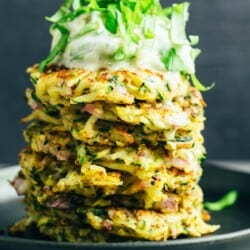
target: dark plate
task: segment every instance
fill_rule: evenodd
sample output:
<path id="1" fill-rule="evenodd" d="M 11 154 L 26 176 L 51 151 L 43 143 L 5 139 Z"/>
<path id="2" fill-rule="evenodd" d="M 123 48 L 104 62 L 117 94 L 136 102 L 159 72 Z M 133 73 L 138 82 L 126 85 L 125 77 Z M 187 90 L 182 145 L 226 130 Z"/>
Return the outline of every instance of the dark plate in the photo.
<path id="1" fill-rule="evenodd" d="M 21 218 L 24 214 L 24 208 L 19 198 L 16 197 L 15 193 L 9 185 L 7 180 L 12 178 L 17 171 L 17 167 L 11 167 L 0 170 L 0 229 L 6 231 L 0 237 L 0 250 L 59 250 L 71 250 L 78 249 L 87 250 L 91 249 L 110 250 L 127 250 L 131 249 L 142 250 L 168 249 L 172 250 L 250 250 L 250 190 L 249 186 L 250 180 L 250 174 L 237 168 L 233 169 L 228 165 L 220 166 L 215 164 L 207 163 L 204 167 L 204 174 L 201 182 L 205 195 L 205 200 L 216 200 L 230 190 L 235 189 L 239 190 L 239 197 L 235 205 L 220 212 L 212 213 L 212 223 L 221 225 L 221 229 L 215 233 L 208 236 L 204 236 L 199 238 L 190 238 L 171 240 L 164 242 L 148 242 L 144 241 L 112 243 L 83 243 L 79 244 L 61 243 L 43 240 L 39 240 L 32 238 L 23 238 L 11 237 L 6 234 L 8 226 Z"/>

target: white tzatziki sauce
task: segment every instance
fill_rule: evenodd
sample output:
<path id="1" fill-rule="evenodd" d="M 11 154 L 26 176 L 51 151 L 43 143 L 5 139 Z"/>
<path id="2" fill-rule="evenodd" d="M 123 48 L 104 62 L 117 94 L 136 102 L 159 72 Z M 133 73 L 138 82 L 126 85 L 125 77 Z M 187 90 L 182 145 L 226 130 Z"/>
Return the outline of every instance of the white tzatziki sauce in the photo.
<path id="1" fill-rule="evenodd" d="M 145 15 L 141 24 L 134 28 L 134 32 L 139 38 L 139 42 L 126 42 L 126 36 L 123 36 L 119 30 L 116 34 L 114 34 L 107 30 L 104 24 L 102 13 L 94 11 L 95 12 L 81 14 L 80 16 L 71 21 L 65 23 L 65 27 L 69 30 L 70 34 L 68 43 L 64 51 L 54 59 L 52 63 L 57 65 L 64 66 L 68 68 L 84 68 L 88 70 L 97 70 L 101 68 L 107 68 L 115 70 L 122 69 L 131 69 L 135 70 L 139 68 L 149 69 L 154 71 L 165 72 L 166 70 L 161 58 L 163 51 L 169 51 L 173 46 L 170 35 L 170 23 L 168 19 L 152 15 Z M 187 45 L 181 49 L 176 48 L 178 53 L 180 53 L 182 58 L 190 72 L 194 72 L 194 64 L 191 55 L 191 45 Z M 132 55 L 129 59 L 117 60 L 115 57 L 116 52 L 126 46 L 129 51 Z M 55 47 L 59 40 L 61 35 L 58 30 L 53 30 L 52 33 L 53 38 L 52 43 L 52 49 Z M 77 35 L 81 33 L 83 29 L 92 25 L 98 28 L 76 38 Z M 146 30 L 152 31 L 153 37 L 147 38 L 145 35 Z"/>

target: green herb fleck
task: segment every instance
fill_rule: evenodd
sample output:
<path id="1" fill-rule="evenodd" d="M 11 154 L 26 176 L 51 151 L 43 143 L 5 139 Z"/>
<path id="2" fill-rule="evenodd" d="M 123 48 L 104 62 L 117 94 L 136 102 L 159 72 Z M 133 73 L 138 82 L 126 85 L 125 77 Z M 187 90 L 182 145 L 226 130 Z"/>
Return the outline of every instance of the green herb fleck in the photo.
<path id="1" fill-rule="evenodd" d="M 40 100 L 35 93 L 35 91 L 32 91 L 31 93 L 32 99 L 36 101 L 37 102 L 42 102 Z"/>
<path id="2" fill-rule="evenodd" d="M 203 164 L 205 162 L 206 158 L 206 154 L 203 154 L 199 159 L 200 164 Z"/>
<path id="3" fill-rule="evenodd" d="M 94 208 L 96 209 L 92 209 L 92 211 L 95 216 L 99 216 L 102 217 L 107 215 L 106 211 L 105 210 Z"/>
<path id="4" fill-rule="evenodd" d="M 89 156 L 88 154 L 89 161 L 93 162 L 95 159 L 96 161 L 97 155 L 95 154 L 90 154 Z"/>
<path id="5" fill-rule="evenodd" d="M 84 146 L 80 146 L 79 148 L 78 146 L 77 153 L 77 158 L 80 165 L 81 163 L 81 165 L 85 162 L 86 150 Z"/>
<path id="6" fill-rule="evenodd" d="M 165 85 L 167 90 L 170 92 L 171 92 L 171 89 L 169 84 L 167 82 L 166 85 Z"/>
<path id="7" fill-rule="evenodd" d="M 31 83 L 35 86 L 37 83 L 38 79 L 36 78 L 30 77 L 30 79 Z"/>
<path id="8" fill-rule="evenodd" d="M 108 126 L 103 126 L 99 128 L 99 132 L 108 132 L 112 129 Z"/>
<path id="9" fill-rule="evenodd" d="M 132 162 L 131 165 L 139 167 L 141 167 L 141 164 L 138 162 Z"/>
<path id="10" fill-rule="evenodd" d="M 188 136 L 184 137 L 176 136 L 175 139 L 171 140 L 168 141 L 175 142 L 188 142 L 192 141 L 193 137 L 192 139 L 192 136 Z"/>
<path id="11" fill-rule="evenodd" d="M 108 92 L 112 92 L 114 89 L 114 87 L 110 85 L 108 87 Z"/>
<path id="12" fill-rule="evenodd" d="M 160 93 L 158 93 L 157 98 L 158 100 L 163 101 L 164 99 L 163 95 Z"/>
<path id="13" fill-rule="evenodd" d="M 140 227 L 142 230 L 146 229 L 147 224 L 146 221 L 147 220 L 142 220 L 140 223 Z"/>
<path id="14" fill-rule="evenodd" d="M 85 161 L 85 157 L 83 156 L 79 156 L 78 160 L 81 166 Z"/>
<path id="15" fill-rule="evenodd" d="M 148 88 L 145 82 L 144 82 L 140 85 L 139 90 L 139 92 L 146 93 L 148 90 Z"/>

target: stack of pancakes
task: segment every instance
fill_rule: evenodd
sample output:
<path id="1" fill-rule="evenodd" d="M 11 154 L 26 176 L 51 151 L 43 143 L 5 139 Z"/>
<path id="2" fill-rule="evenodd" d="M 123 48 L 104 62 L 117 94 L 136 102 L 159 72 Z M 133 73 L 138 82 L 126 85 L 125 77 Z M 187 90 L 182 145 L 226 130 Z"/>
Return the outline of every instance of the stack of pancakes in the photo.
<path id="1" fill-rule="evenodd" d="M 203 194 L 198 183 L 202 173 L 201 164 L 205 154 L 201 132 L 204 126 L 204 108 L 205 104 L 199 91 L 191 85 L 188 77 L 178 72 L 157 73 L 149 70 L 139 69 L 135 71 L 101 69 L 97 71 L 90 71 L 82 69 L 70 69 L 59 67 L 49 67 L 42 74 L 36 65 L 28 70 L 34 87 L 26 90 L 27 102 L 34 111 L 23 121 L 31 123 L 24 132 L 24 136 L 29 146 L 20 153 L 21 170 L 12 183 L 19 194 L 24 195 L 27 208 L 27 216 L 11 228 L 12 232 L 21 231 L 32 225 L 36 226 L 41 233 L 59 241 L 79 242 L 84 241 L 110 241 L 123 238 L 128 239 L 164 240 L 182 235 L 199 236 L 215 231 L 218 227 L 206 224 L 210 216 L 203 209 Z"/>

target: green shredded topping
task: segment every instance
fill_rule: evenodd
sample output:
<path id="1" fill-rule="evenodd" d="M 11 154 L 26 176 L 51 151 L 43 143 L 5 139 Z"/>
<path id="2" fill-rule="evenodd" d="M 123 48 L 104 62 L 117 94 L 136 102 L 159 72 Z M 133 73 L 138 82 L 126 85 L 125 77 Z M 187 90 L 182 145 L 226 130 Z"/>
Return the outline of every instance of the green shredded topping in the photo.
<path id="1" fill-rule="evenodd" d="M 68 44 L 77 39 L 99 28 L 98 23 L 90 23 L 85 25 L 80 33 L 71 36 L 66 24 L 82 14 L 96 11 L 100 13 L 105 27 L 107 31 L 122 38 L 123 43 L 112 56 L 114 60 L 119 61 L 131 59 L 137 56 L 136 52 L 131 45 L 139 45 L 142 39 L 155 39 L 154 26 L 154 21 L 149 19 L 146 23 L 144 16 L 159 17 L 166 21 L 166 30 L 169 30 L 169 37 L 172 48 L 164 51 L 159 51 L 159 57 L 167 71 L 178 71 L 189 77 L 195 87 L 202 91 L 210 90 L 214 85 L 207 87 L 200 83 L 195 74 L 194 64 L 195 60 L 200 53 L 200 49 L 191 48 L 199 43 L 199 36 L 191 36 L 187 37 L 186 32 L 186 26 L 189 16 L 189 2 L 178 3 L 163 9 L 159 0 L 66 0 L 55 14 L 50 17 L 45 18 L 52 23 L 51 30 L 52 34 L 55 30 L 59 30 L 61 37 L 57 43 L 55 44 L 48 57 L 39 64 L 39 69 L 42 73 L 48 65 L 50 65 L 57 56 L 64 52 Z M 190 49 L 189 54 L 190 59 L 187 60 L 182 53 L 182 49 L 186 46 Z M 137 27 L 142 27 L 142 34 L 137 32 Z"/>
<path id="2" fill-rule="evenodd" d="M 69 41 L 75 40 L 76 39 L 87 34 L 88 33 L 98 29 L 99 26 L 98 23 L 92 23 L 90 24 L 85 26 L 82 30 L 82 31 L 75 35 L 70 38 Z"/>
<path id="3" fill-rule="evenodd" d="M 154 32 L 148 28 L 147 28 L 144 33 L 145 38 L 149 39 L 153 39 L 155 36 Z"/>
<path id="4" fill-rule="evenodd" d="M 118 21 L 117 6 L 113 4 L 110 4 L 107 9 L 108 9 L 106 17 L 105 26 L 111 33 L 115 34 L 117 32 L 118 26 Z"/>
<path id="5" fill-rule="evenodd" d="M 47 20 L 50 22 L 55 23 L 61 20 L 62 18 L 70 13 L 70 8 L 72 4 L 72 1 L 70 0 L 65 0 L 64 4 L 60 7 L 60 8 L 54 15 L 50 17 L 46 17 L 46 21 Z"/>
<path id="6" fill-rule="evenodd" d="M 105 26 L 107 30 L 114 34 L 115 34 L 119 31 L 124 38 L 129 43 L 132 41 L 138 43 L 140 38 L 134 32 L 134 26 L 140 24 L 144 14 L 150 14 L 161 15 L 163 14 L 163 10 L 160 4 L 159 0 L 146 0 L 142 1 L 130 0 L 89 0 L 85 1 L 81 0 L 65 0 L 64 4 L 59 9 L 52 17 L 46 17 L 47 20 L 53 23 L 51 30 L 52 31 L 56 28 L 60 30 L 61 34 L 61 39 L 51 52 L 49 56 L 43 61 L 40 64 L 39 70 L 42 71 L 53 61 L 56 56 L 64 51 L 68 43 L 69 31 L 65 28 L 65 23 L 73 20 L 80 15 L 84 13 L 89 13 L 93 11 L 98 11 L 104 13 L 105 17 Z M 126 48 L 120 48 L 114 56 L 116 60 L 121 60 L 133 57 L 132 56 L 127 46 Z M 70 39 L 70 41 L 94 30 L 90 29 L 85 30 L 75 37 Z M 153 34 L 147 32 L 145 36 L 153 38 Z"/>
<path id="7" fill-rule="evenodd" d="M 164 51 L 162 54 L 161 59 L 164 64 L 166 69 L 170 71 L 183 71 L 185 70 L 185 66 L 182 60 L 177 54 L 175 49 L 173 48 L 168 51 Z"/>
<path id="8" fill-rule="evenodd" d="M 190 41 L 190 44 L 194 46 L 198 44 L 199 42 L 199 36 L 190 35 L 189 37 Z"/>
<path id="9" fill-rule="evenodd" d="M 205 208 L 211 211 L 220 211 L 226 208 L 227 207 L 234 205 L 237 200 L 238 196 L 238 192 L 236 190 L 232 190 L 220 199 L 218 201 L 212 202 L 205 202 L 204 205 Z"/>
<path id="10" fill-rule="evenodd" d="M 213 83 L 209 86 L 207 87 L 202 84 L 197 78 L 194 74 L 191 74 L 191 80 L 194 86 L 201 91 L 207 91 L 211 89 L 215 86 L 215 83 Z"/>
<path id="11" fill-rule="evenodd" d="M 61 35 L 61 37 L 57 45 L 51 52 L 47 58 L 40 63 L 39 68 L 40 71 L 43 72 L 48 64 L 53 61 L 54 58 L 59 54 L 63 52 L 67 44 L 69 36 L 69 31 L 64 27 L 59 24 L 55 23 L 57 24 L 54 24 L 53 29 L 57 29 L 60 31 Z"/>
<path id="12" fill-rule="evenodd" d="M 186 36 L 186 23 L 188 20 L 189 15 L 188 12 L 189 7 L 189 3 L 185 2 L 181 4 L 174 4 L 172 7 L 171 25 L 172 29 L 171 30 L 171 37 L 174 44 L 179 44 L 181 45 L 185 44 L 189 44 L 189 42 Z"/>

